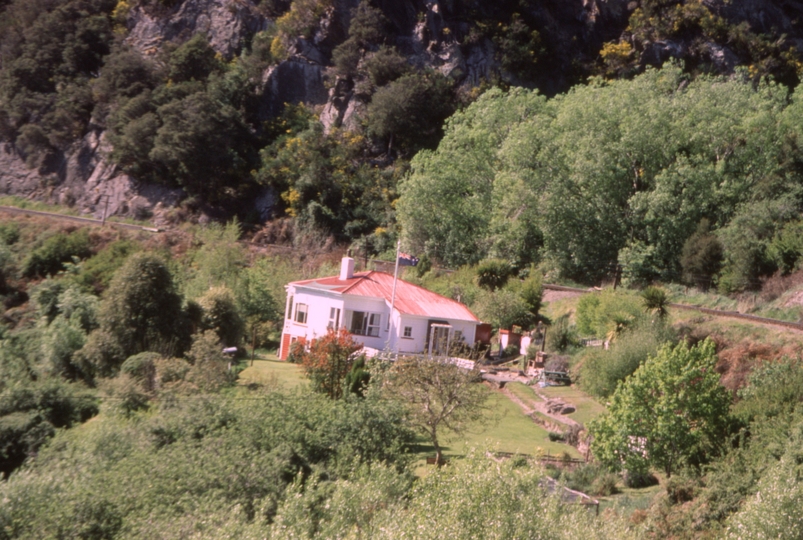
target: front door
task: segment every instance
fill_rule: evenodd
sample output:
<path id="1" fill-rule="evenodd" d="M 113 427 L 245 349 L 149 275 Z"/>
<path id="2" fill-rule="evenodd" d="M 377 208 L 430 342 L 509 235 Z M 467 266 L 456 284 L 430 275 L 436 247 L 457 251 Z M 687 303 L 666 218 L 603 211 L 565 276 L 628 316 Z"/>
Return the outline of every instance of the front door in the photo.
<path id="1" fill-rule="evenodd" d="M 431 332 L 430 341 L 431 347 L 430 352 L 431 354 L 440 356 L 448 354 L 451 327 L 447 325 L 433 324 L 431 327 Z"/>

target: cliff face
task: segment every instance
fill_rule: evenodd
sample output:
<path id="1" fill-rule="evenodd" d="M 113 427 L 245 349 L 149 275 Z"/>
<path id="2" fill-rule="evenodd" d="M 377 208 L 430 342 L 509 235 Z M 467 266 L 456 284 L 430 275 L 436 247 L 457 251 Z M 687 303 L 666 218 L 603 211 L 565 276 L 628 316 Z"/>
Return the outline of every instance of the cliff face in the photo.
<path id="1" fill-rule="evenodd" d="M 647 0 L 547 0 L 524 2 L 501 0 L 493 6 L 481 0 L 374 0 L 373 5 L 383 12 L 393 47 L 414 67 L 437 70 L 465 89 L 491 81 L 537 88 L 548 96 L 566 90 L 592 72 L 588 68 L 600 62 L 602 44 L 620 41 L 632 44 L 632 52 L 621 61 L 637 66 L 658 65 L 671 58 L 686 59 L 696 54 L 695 62 L 705 62 L 710 71 L 725 73 L 752 60 L 726 40 L 719 42 L 700 36 L 637 37 L 629 26 L 632 13 L 655 4 Z M 11 143 L 0 144 L 0 188 L 2 192 L 78 206 L 83 212 L 99 215 L 108 210 L 109 214 L 145 216 L 152 214 L 158 219 L 161 207 L 179 201 L 182 192 L 147 185 L 125 174 L 108 161 L 109 144 L 102 125 L 90 123 L 89 131 L 69 149 L 36 169 L 27 168 L 22 153 Z M 334 0 L 308 36 L 291 42 L 284 60 L 265 69 L 257 84 L 260 122 L 279 114 L 286 103 L 305 103 L 314 107 L 327 130 L 337 126 L 355 129 L 363 118 L 370 98 L 355 90 L 354 80 L 330 74 L 333 49 L 347 38 L 352 12 L 360 0 Z M 256 33 L 269 29 L 274 22 L 254 0 L 184 0 L 167 9 L 159 3 L 142 2 L 130 9 L 125 20 L 126 42 L 144 57 L 163 63 L 166 44 L 181 44 L 197 33 L 204 34 L 215 51 L 227 61 L 240 54 Z M 755 33 L 771 34 L 803 51 L 803 2 L 788 0 L 702 0 L 709 11 L 734 25 L 745 22 Z M 526 77 L 505 68 L 500 47 L 509 32 L 502 22 L 491 24 L 495 20 L 515 21 L 518 16 L 527 20 L 538 44 L 537 63 Z"/>

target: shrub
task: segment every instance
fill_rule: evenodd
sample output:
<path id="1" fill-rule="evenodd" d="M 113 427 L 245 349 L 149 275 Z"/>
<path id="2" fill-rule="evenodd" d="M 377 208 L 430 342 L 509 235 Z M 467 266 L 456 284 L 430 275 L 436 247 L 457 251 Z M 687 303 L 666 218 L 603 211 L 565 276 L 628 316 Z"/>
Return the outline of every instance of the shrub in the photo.
<path id="1" fill-rule="evenodd" d="M 650 356 L 656 354 L 662 343 L 674 341 L 675 337 L 672 328 L 667 325 L 656 325 L 644 324 L 623 333 L 621 337 L 611 344 L 608 350 L 597 348 L 589 349 L 583 354 L 580 370 L 580 382 L 585 391 L 593 395 L 604 398 L 612 394 L 618 383 L 626 378 L 631 374 Z"/>
<path id="2" fill-rule="evenodd" d="M 201 321 L 203 330 L 211 330 L 215 332 L 224 346 L 236 346 L 240 344 L 244 331 L 244 324 L 236 305 L 232 292 L 227 287 L 216 287 L 209 290 L 198 302 L 203 310 L 203 315 Z"/>
<path id="3" fill-rule="evenodd" d="M 623 473 L 623 481 L 625 486 L 629 488 L 638 489 L 653 486 L 659 483 L 658 478 L 648 471 L 632 470 L 628 470 Z"/>
<path id="4" fill-rule="evenodd" d="M 114 335 L 102 329 L 98 329 L 90 333 L 84 346 L 73 355 L 73 363 L 82 366 L 94 376 L 96 375 L 107 377 L 115 375 L 126 357 L 124 350 Z"/>
<path id="5" fill-rule="evenodd" d="M 577 338 L 574 330 L 569 323 L 568 315 L 564 315 L 556 320 L 548 330 L 546 336 L 546 346 L 550 351 L 559 352 L 564 352 L 577 344 Z"/>
<path id="6" fill-rule="evenodd" d="M 513 273 L 513 268 L 508 262 L 500 259 L 488 259 L 478 264 L 476 268 L 477 280 L 478 285 L 490 291 L 495 291 L 505 286 Z"/>
<path id="7" fill-rule="evenodd" d="M 88 232 L 85 228 L 69 234 L 59 233 L 48 238 L 25 259 L 22 266 L 22 272 L 24 276 L 33 278 L 54 275 L 63 270 L 64 263 L 71 262 L 74 258 L 83 259 L 91 255 Z"/>
<path id="8" fill-rule="evenodd" d="M 549 440 L 553 442 L 563 442 L 564 438 L 563 434 L 555 432 L 549 432 L 548 435 Z"/>
<path id="9" fill-rule="evenodd" d="M 141 384 L 144 389 L 149 392 L 154 390 L 156 385 L 156 362 L 162 357 L 158 353 L 148 352 L 144 352 L 130 357 L 124 361 L 121 367 L 121 372 L 130 377 Z"/>

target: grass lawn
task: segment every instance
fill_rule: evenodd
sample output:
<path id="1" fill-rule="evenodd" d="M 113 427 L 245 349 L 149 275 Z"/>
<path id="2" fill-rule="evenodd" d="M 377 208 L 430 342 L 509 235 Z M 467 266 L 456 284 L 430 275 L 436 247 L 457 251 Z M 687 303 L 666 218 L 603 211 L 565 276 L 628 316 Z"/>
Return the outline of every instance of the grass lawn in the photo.
<path id="1" fill-rule="evenodd" d="M 247 361 L 248 367 L 241 372 L 239 376 L 241 384 L 256 383 L 269 385 L 276 384 L 288 389 L 292 389 L 308 382 L 299 365 L 282 361 L 272 354 L 264 354 L 254 361 L 253 366 L 250 365 L 250 360 Z"/>
<path id="2" fill-rule="evenodd" d="M 534 392 L 532 388 L 520 382 L 511 382 L 506 385 L 506 388 L 512 393 L 520 399 L 525 400 L 525 404 L 533 401 L 538 402 L 543 402 L 543 399 Z"/>
<path id="3" fill-rule="evenodd" d="M 483 419 L 471 426 L 461 435 L 448 434 L 442 438 L 441 443 L 444 448 L 444 454 L 450 458 L 464 457 L 470 449 L 487 449 L 493 451 L 532 454 L 536 453 L 538 448 L 553 455 L 559 455 L 565 452 L 576 458 L 582 457 L 575 448 L 565 444 L 550 441 L 546 430 L 524 415 L 518 405 L 500 393 L 492 392 L 488 401 L 489 409 Z M 433 446 L 422 441 L 417 450 L 422 457 L 434 456 Z"/>
<path id="4" fill-rule="evenodd" d="M 595 399 L 574 386 L 555 386 L 537 389 L 544 395 L 550 398 L 560 398 L 574 405 L 577 410 L 573 413 L 566 415 L 574 420 L 585 425 L 600 414 L 605 411 L 605 406 L 596 401 Z"/>

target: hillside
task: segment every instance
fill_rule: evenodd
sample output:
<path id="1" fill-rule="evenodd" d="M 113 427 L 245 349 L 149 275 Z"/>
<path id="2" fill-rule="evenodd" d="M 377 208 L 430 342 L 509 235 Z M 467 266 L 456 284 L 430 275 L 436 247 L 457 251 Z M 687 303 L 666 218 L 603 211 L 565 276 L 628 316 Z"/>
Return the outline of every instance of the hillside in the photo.
<path id="1" fill-rule="evenodd" d="M 358 2 L 354 0 L 120 0 L 19 0 L 2 2 L 0 65 L 0 192 L 71 206 L 98 217 L 106 213 L 171 224 L 186 219 L 238 217 L 252 224 L 287 217 L 282 227 L 333 235 L 340 242 L 356 242 L 372 253 L 385 251 L 396 234 L 395 201 L 410 158 L 420 150 L 438 146 L 444 120 L 492 86 L 533 88 L 552 97 L 589 81 L 628 78 L 670 60 L 679 61 L 688 75 L 732 74 L 741 67 L 752 82 L 768 76 L 791 88 L 798 83 L 801 8 L 795 2 L 753 1 L 662 2 L 644 1 L 495 2 L 451 1 Z"/>

